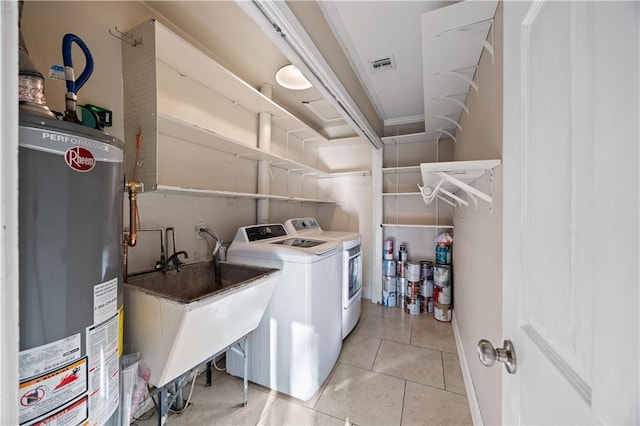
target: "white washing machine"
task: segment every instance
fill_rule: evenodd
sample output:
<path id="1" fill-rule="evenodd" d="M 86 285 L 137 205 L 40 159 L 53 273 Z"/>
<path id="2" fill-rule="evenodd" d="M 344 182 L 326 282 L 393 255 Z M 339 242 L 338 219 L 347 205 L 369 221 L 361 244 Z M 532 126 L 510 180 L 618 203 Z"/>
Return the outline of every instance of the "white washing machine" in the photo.
<path id="1" fill-rule="evenodd" d="M 362 274 L 361 236 L 357 233 L 351 232 L 326 231 L 322 229 L 315 218 L 305 218 L 289 219 L 284 224 L 286 231 L 291 235 L 297 235 L 301 237 L 319 239 L 341 241 L 343 246 L 342 265 L 342 336 L 343 340 L 353 329 L 359 320 L 361 312 Z"/>
<path id="2" fill-rule="evenodd" d="M 341 318 L 341 285 L 342 251 L 341 242 L 287 235 L 283 224 L 245 226 L 239 229 L 227 252 L 228 262 L 279 268 L 281 272 L 280 280 L 258 327 L 249 337 L 249 360 L 248 379 L 254 382 L 302 400 L 308 400 L 319 388 L 329 375 L 338 359 L 342 347 Z M 244 364 L 241 356 L 230 350 L 227 353 L 227 371 L 233 375 L 242 377 Z"/>

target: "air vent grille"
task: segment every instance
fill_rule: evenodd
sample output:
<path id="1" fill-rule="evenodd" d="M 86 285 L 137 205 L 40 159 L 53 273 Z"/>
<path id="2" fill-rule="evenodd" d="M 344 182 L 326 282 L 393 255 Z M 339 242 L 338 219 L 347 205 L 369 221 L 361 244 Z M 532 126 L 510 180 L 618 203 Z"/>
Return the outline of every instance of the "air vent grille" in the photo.
<path id="1" fill-rule="evenodd" d="M 371 69 L 374 73 L 386 71 L 391 70 L 396 68 L 396 64 L 395 59 L 393 55 L 389 55 L 376 59 L 370 61 Z"/>

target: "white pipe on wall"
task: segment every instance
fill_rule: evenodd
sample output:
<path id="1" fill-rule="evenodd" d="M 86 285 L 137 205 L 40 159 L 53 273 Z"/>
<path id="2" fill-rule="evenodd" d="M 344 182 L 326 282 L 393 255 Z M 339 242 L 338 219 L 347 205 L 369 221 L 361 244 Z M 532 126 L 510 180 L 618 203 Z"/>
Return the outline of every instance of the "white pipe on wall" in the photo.
<path id="1" fill-rule="evenodd" d="M 259 116 L 258 148 L 270 153 L 271 139 L 271 114 L 262 111 Z M 257 189 L 258 193 L 263 194 L 270 194 L 270 165 L 268 160 L 259 160 L 258 163 Z M 269 199 L 257 199 L 257 223 L 262 224 L 269 223 Z M 272 96 L 272 86 L 268 84 L 263 84 L 260 89 L 261 93 L 270 99 Z"/>

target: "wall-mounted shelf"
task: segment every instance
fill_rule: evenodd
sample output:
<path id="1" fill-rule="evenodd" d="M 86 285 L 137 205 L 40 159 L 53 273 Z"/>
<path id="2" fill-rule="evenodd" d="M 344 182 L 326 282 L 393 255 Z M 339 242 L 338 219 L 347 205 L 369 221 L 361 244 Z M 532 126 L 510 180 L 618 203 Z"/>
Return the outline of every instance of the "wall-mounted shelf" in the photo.
<path id="1" fill-rule="evenodd" d="M 380 227 L 385 227 L 406 228 L 419 228 L 440 229 L 454 229 L 454 225 L 432 225 L 410 224 L 400 224 L 384 223 L 380 225 L 382 226 Z"/>
<path id="2" fill-rule="evenodd" d="M 272 166 L 278 167 L 290 171 L 307 176 L 329 178 L 332 174 L 309 166 L 260 149 L 209 130 L 168 115 L 160 113 L 158 116 L 158 133 L 188 142 L 200 145 L 214 150 L 228 153 L 236 156 L 248 158 L 256 160 L 268 160 Z"/>
<path id="3" fill-rule="evenodd" d="M 437 198 L 453 205 L 463 205 L 468 206 L 468 202 L 456 194 L 462 192 L 472 200 L 477 208 L 477 199 L 479 198 L 490 204 L 492 203 L 493 189 L 493 184 L 490 194 L 486 194 L 470 185 L 471 183 L 500 165 L 501 160 L 497 159 L 495 160 L 461 161 L 429 163 L 421 163 L 420 168 L 424 187 L 420 187 L 425 204 L 429 204 Z"/>
<path id="4" fill-rule="evenodd" d="M 383 174 L 386 173 L 419 173 L 420 171 L 420 166 L 402 166 L 400 167 L 391 167 L 383 168 L 382 170 Z"/>
<path id="5" fill-rule="evenodd" d="M 433 10 L 421 16 L 423 72 L 423 86 L 425 126 L 426 131 L 435 130 L 454 139 L 456 128 L 461 130 L 460 119 L 463 113 L 468 114 L 468 109 L 465 105 L 466 96 L 478 96 L 477 67 L 484 48 L 493 56 L 493 33 L 489 34 L 498 1 L 492 0 L 477 2 L 460 2 L 447 7 Z M 490 41 L 486 39 L 490 34 Z"/>
<path id="6" fill-rule="evenodd" d="M 319 178 L 329 178 L 350 177 L 362 177 L 371 176 L 371 170 L 356 170 L 354 171 L 346 171 L 332 172 L 317 176 Z"/>
<path id="7" fill-rule="evenodd" d="M 420 196 L 422 195 L 421 192 L 385 192 L 387 193 L 382 193 L 383 196 Z"/>
<path id="8" fill-rule="evenodd" d="M 159 190 L 165 193 L 293 202 L 336 203 L 329 200 L 255 193 L 253 184 L 257 179 L 257 161 L 266 160 L 271 166 L 272 178 L 288 189 L 290 183 L 300 187 L 306 177 L 325 178 L 368 175 L 370 171 L 339 170 L 331 171 L 317 167 L 318 159 L 317 147 L 331 145 L 326 138 L 285 109 L 232 73 L 209 56 L 152 18 L 127 32 L 141 42 L 134 45 L 122 41 L 125 124 L 125 140 L 136 141 L 139 134 L 143 136 L 139 143 L 126 145 L 126 173 L 142 182 L 146 190 Z M 271 150 L 258 148 L 259 113 L 271 114 Z"/>
<path id="9" fill-rule="evenodd" d="M 337 201 L 326 200 L 307 198 L 268 194 L 248 193 L 228 191 L 178 187 L 165 185 L 157 185 L 157 191 L 164 194 L 185 195 L 209 197 L 219 197 L 245 199 L 265 199 L 277 201 L 298 202 L 305 202 L 331 204 L 337 204 Z"/>
<path id="10" fill-rule="evenodd" d="M 254 113 L 267 112 L 271 114 L 273 124 L 296 136 L 305 141 L 313 141 L 321 146 L 329 145 L 328 140 L 311 128 L 304 122 L 248 84 L 204 53 L 160 24 L 156 21 L 149 21 L 149 25 L 156 27 L 155 35 L 156 59 L 164 63 L 178 71 L 182 77 L 192 79 L 202 85 L 215 91 L 237 105 L 241 106 Z"/>
<path id="11" fill-rule="evenodd" d="M 426 132 L 417 132 L 419 133 L 403 134 L 404 135 L 388 136 L 382 137 L 381 139 L 385 145 L 391 145 L 404 143 L 408 143 L 423 142 L 428 140 L 428 136 Z"/>

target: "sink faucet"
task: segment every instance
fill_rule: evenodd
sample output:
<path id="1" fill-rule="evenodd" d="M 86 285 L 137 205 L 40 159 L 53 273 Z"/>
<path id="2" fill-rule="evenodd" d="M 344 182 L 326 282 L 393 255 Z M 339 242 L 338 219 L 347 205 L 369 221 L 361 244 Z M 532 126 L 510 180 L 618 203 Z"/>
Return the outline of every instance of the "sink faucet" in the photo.
<path id="1" fill-rule="evenodd" d="M 226 251 L 222 240 L 217 233 L 210 231 L 207 227 L 202 227 L 198 229 L 199 234 L 205 233 L 212 237 L 215 241 L 215 245 L 212 253 L 214 274 L 216 284 L 220 284 L 222 283 L 220 263 L 219 264 L 220 260 L 226 260 Z"/>
<path id="2" fill-rule="evenodd" d="M 180 273 L 180 266 L 185 263 L 180 260 L 179 256 L 183 255 L 186 260 L 189 257 L 187 251 L 176 251 L 175 227 L 167 227 L 165 232 L 166 244 L 167 250 L 169 246 L 169 231 L 171 231 L 172 237 L 172 243 L 173 253 L 166 261 L 163 265 L 160 266 L 164 273 L 168 270 L 175 269 Z"/>

